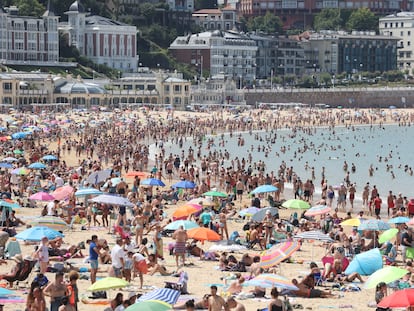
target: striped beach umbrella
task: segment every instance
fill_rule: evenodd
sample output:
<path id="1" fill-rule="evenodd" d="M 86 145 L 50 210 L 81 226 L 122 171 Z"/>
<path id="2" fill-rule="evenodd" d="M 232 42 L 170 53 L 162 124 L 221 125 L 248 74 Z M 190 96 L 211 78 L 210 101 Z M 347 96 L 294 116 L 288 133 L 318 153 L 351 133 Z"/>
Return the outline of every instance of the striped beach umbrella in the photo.
<path id="1" fill-rule="evenodd" d="M 29 174 L 29 170 L 23 167 L 21 167 L 19 168 L 13 169 L 11 172 L 11 174 L 18 175 L 25 175 Z"/>
<path id="2" fill-rule="evenodd" d="M 371 219 L 363 221 L 362 221 L 360 225 L 358 226 L 358 230 L 365 231 L 363 230 L 372 231 L 383 231 L 387 230 L 391 228 L 389 224 L 381 220 L 375 219 Z"/>
<path id="3" fill-rule="evenodd" d="M 41 226 L 50 228 L 59 231 L 63 231 L 69 228 L 66 222 L 62 219 L 58 217 L 52 216 L 43 216 L 35 219 L 30 222 L 30 226 L 31 225 L 35 227 Z"/>
<path id="4" fill-rule="evenodd" d="M 158 288 L 141 296 L 137 301 L 138 302 L 152 300 L 157 300 L 165 302 L 172 305 L 176 304 L 181 293 L 177 290 L 166 288 Z"/>
<path id="5" fill-rule="evenodd" d="M 274 266 L 278 264 L 284 260 L 290 257 L 294 252 L 300 248 L 300 244 L 296 241 L 290 241 L 286 242 L 280 243 L 265 251 L 261 254 L 260 259 L 260 267 L 266 269 L 264 268 L 269 268 Z"/>
<path id="6" fill-rule="evenodd" d="M 274 274 L 266 273 L 262 274 L 260 274 L 254 278 L 244 283 L 244 286 L 257 286 L 265 288 L 279 287 L 280 288 L 291 290 L 299 290 L 296 286 L 292 284 L 290 280 L 282 276 Z"/>
<path id="7" fill-rule="evenodd" d="M 309 216 L 310 217 L 314 216 L 321 215 L 328 213 L 332 210 L 331 209 L 329 206 L 325 205 L 317 205 L 310 208 L 310 209 L 305 212 L 305 216 Z"/>
<path id="8" fill-rule="evenodd" d="M 298 234 L 294 236 L 295 239 L 314 240 L 324 241 L 328 242 L 332 242 L 333 240 L 326 234 L 320 231 L 315 230 L 313 231 L 306 231 Z"/>

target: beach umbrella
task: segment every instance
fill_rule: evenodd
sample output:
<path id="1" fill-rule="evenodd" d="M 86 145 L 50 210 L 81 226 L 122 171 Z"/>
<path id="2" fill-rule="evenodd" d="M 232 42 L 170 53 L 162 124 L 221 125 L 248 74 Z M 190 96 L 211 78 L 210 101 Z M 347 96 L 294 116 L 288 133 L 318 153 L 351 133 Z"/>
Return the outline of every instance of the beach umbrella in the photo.
<path id="1" fill-rule="evenodd" d="M 202 241 L 217 241 L 221 240 L 221 238 L 219 234 L 212 230 L 204 227 L 200 227 L 198 228 L 194 228 L 187 231 L 187 233 L 188 237 L 194 239 Z"/>
<path id="2" fill-rule="evenodd" d="M 190 189 L 194 189 L 196 186 L 195 182 L 184 180 L 178 182 L 171 186 L 174 188 Z"/>
<path id="3" fill-rule="evenodd" d="M 29 172 L 26 168 L 22 167 L 18 167 L 20 168 L 13 169 L 11 172 L 11 174 L 18 175 L 25 175 L 29 174 Z"/>
<path id="4" fill-rule="evenodd" d="M 210 199 L 212 198 L 207 198 L 199 197 L 201 198 L 196 198 L 189 201 L 186 203 L 197 204 L 204 206 L 213 206 L 214 204 L 214 202 Z"/>
<path id="5" fill-rule="evenodd" d="M 410 218 L 401 216 L 397 216 L 399 217 L 395 217 L 388 220 L 388 223 L 393 224 L 401 224 L 408 223 L 410 220 Z"/>
<path id="6" fill-rule="evenodd" d="M 206 192 L 202 194 L 203 196 L 218 197 L 226 198 L 227 196 L 228 195 L 222 192 L 216 191 L 209 191 L 207 192 Z"/>
<path id="7" fill-rule="evenodd" d="M 355 272 L 359 273 L 361 275 L 370 275 L 383 267 L 383 263 L 382 256 L 378 248 L 375 248 L 370 250 L 356 255 L 352 261 L 349 264 L 344 273 L 347 275 L 351 274 Z"/>
<path id="8" fill-rule="evenodd" d="M 367 289 L 375 288 L 379 283 L 383 282 L 387 284 L 388 284 L 397 280 L 398 280 L 410 272 L 408 270 L 392 266 L 387 266 L 381 269 L 380 269 L 375 272 L 366 280 L 364 284 L 364 288 Z"/>
<path id="9" fill-rule="evenodd" d="M 36 162 L 31 164 L 27 167 L 30 169 L 44 169 L 46 168 L 46 164 L 45 166 L 44 164 L 39 162 Z"/>
<path id="10" fill-rule="evenodd" d="M 23 151 L 18 149 L 14 149 L 16 150 L 13 150 L 13 153 L 17 155 L 21 155 L 25 152 Z"/>
<path id="11" fill-rule="evenodd" d="M 379 236 L 379 240 L 378 240 L 381 244 L 390 240 L 396 236 L 398 232 L 398 229 L 394 228 L 392 228 L 385 231 L 381 234 Z"/>
<path id="12" fill-rule="evenodd" d="M 13 168 L 13 165 L 9 163 L 5 162 L 0 162 L 0 168 L 5 168 L 10 169 L 8 168 Z"/>
<path id="13" fill-rule="evenodd" d="M 168 288 L 159 288 L 144 294 L 142 296 L 137 299 L 137 303 L 142 302 L 140 301 L 157 300 L 173 305 L 176 304 L 181 293 L 180 291 Z"/>
<path id="14" fill-rule="evenodd" d="M 202 206 L 195 204 L 188 203 L 179 207 L 174 211 L 172 215 L 174 218 L 178 218 L 187 217 L 192 214 L 196 213 L 202 209 Z"/>
<path id="15" fill-rule="evenodd" d="M 96 171 L 92 173 L 88 176 L 86 180 L 88 184 L 95 185 L 96 185 L 107 180 L 110 176 L 111 178 L 112 171 L 113 170 L 109 168 L 104 170 Z"/>
<path id="16" fill-rule="evenodd" d="M 58 158 L 54 155 L 46 155 L 41 158 L 46 161 L 58 160 Z"/>
<path id="17" fill-rule="evenodd" d="M 131 171 L 125 174 L 127 175 L 124 176 L 129 177 L 137 177 L 135 176 L 142 177 L 146 177 L 148 174 L 144 172 L 136 171 Z"/>
<path id="18" fill-rule="evenodd" d="M 110 180 L 112 186 L 114 187 L 118 185 L 119 183 L 123 181 L 124 180 L 120 177 L 113 177 L 115 178 L 111 178 Z M 107 188 L 109 184 L 109 180 L 108 183 L 107 181 L 103 187 L 105 188 L 106 186 Z"/>
<path id="19" fill-rule="evenodd" d="M 86 290 L 94 292 L 97 291 L 103 291 L 111 289 L 117 289 L 126 287 L 130 285 L 128 282 L 120 278 L 112 277 L 105 277 L 105 278 L 98 280 Z"/>
<path id="20" fill-rule="evenodd" d="M 63 234 L 57 231 L 47 227 L 41 226 L 37 226 L 39 227 L 33 227 L 25 230 L 19 233 L 15 236 L 17 240 L 30 241 L 41 241 L 42 237 L 47 237 L 49 240 L 54 239 L 58 237 L 63 237 Z"/>
<path id="21" fill-rule="evenodd" d="M 250 194 L 258 194 L 263 193 L 274 192 L 278 190 L 278 188 L 272 185 L 263 185 L 256 187 L 252 192 L 251 190 Z"/>
<path id="22" fill-rule="evenodd" d="M 41 226 L 50 228 L 59 231 L 63 231 L 68 229 L 68 225 L 64 220 L 59 217 L 51 216 L 43 216 L 33 219 L 30 223 L 33 227 L 37 227 Z"/>
<path id="23" fill-rule="evenodd" d="M 80 189 L 75 192 L 75 196 L 80 197 L 91 195 L 98 195 L 103 194 L 103 192 L 97 189 L 93 188 L 83 188 L 81 189 Z"/>
<path id="24" fill-rule="evenodd" d="M 146 300 L 148 301 L 144 301 L 138 302 L 129 306 L 129 307 L 124 310 L 126 311 L 166 311 L 171 310 L 172 306 L 172 305 L 162 301 L 158 300 Z"/>
<path id="25" fill-rule="evenodd" d="M 414 288 L 407 288 L 402 290 L 398 290 L 387 296 L 382 299 L 377 305 L 378 307 L 385 308 L 407 308 L 413 306 L 414 306 Z"/>
<path id="26" fill-rule="evenodd" d="M 300 248 L 300 244 L 296 241 L 288 241 L 290 242 L 285 242 L 277 244 L 271 248 L 263 252 L 260 257 L 260 267 L 264 269 L 269 268 L 275 266 L 290 257 L 291 257 L 294 252 Z"/>
<path id="27" fill-rule="evenodd" d="M 5 200 L 0 200 L 0 206 L 8 208 L 10 210 L 22 207 L 17 203 L 13 201 L 8 199 L 3 199 Z"/>
<path id="28" fill-rule="evenodd" d="M 165 185 L 166 184 L 162 181 L 158 179 L 154 178 L 147 178 L 149 179 L 145 179 L 140 182 L 140 185 L 153 186 L 157 186 L 164 187 Z"/>
<path id="29" fill-rule="evenodd" d="M 323 232 L 316 230 L 312 231 L 305 231 L 298 234 L 294 236 L 295 239 L 314 240 L 330 242 L 334 242 L 333 241 L 328 235 L 323 233 Z"/>
<path id="30" fill-rule="evenodd" d="M 14 133 L 11 135 L 12 139 L 22 139 L 26 138 L 26 136 L 30 133 L 24 132 L 17 132 L 15 133 Z"/>
<path id="31" fill-rule="evenodd" d="M 322 215 L 330 212 L 331 210 L 331 208 L 329 206 L 325 205 L 317 205 L 310 208 L 310 209 L 305 212 L 305 216 L 311 217 L 313 216 Z"/>
<path id="32" fill-rule="evenodd" d="M 387 223 L 381 220 L 375 219 L 368 219 L 370 220 L 365 220 L 361 222 L 362 223 L 358 226 L 358 230 L 363 231 L 365 230 L 370 231 L 382 231 L 390 229 L 390 225 Z"/>
<path id="33" fill-rule="evenodd" d="M 274 274 L 266 273 L 262 273 L 264 274 L 260 274 L 252 279 L 245 282 L 243 286 L 256 286 L 264 288 L 268 288 L 277 287 L 289 290 L 299 290 L 296 286 L 292 284 L 290 280 L 282 276 Z"/>
<path id="34" fill-rule="evenodd" d="M 291 209 L 306 209 L 310 208 L 310 204 L 307 202 L 302 200 L 296 199 L 291 199 L 284 202 L 283 201 L 282 207 L 288 208 Z"/>
<path id="35" fill-rule="evenodd" d="M 259 211 L 260 211 L 260 208 L 254 207 L 256 206 L 252 206 L 248 208 L 246 208 L 238 212 L 239 215 L 243 217 L 247 216 L 251 216 L 255 214 Z"/>
<path id="36" fill-rule="evenodd" d="M 73 187 L 66 185 L 68 186 L 63 186 L 58 188 L 51 193 L 57 200 L 63 200 L 68 198 L 73 192 L 74 188 Z"/>
<path id="37" fill-rule="evenodd" d="M 272 217 L 278 214 L 278 208 L 274 207 L 267 207 L 261 209 L 251 217 L 251 220 L 255 222 L 259 222 L 263 221 L 267 212 L 269 211 Z"/>
<path id="38" fill-rule="evenodd" d="M 192 228 L 197 228 L 200 226 L 195 222 L 187 220 L 178 220 L 173 222 L 172 222 L 163 228 L 166 230 L 177 230 L 181 225 L 185 230 L 194 229 Z"/>
<path id="39" fill-rule="evenodd" d="M 89 200 L 91 202 L 106 204 L 115 205 L 120 205 L 125 206 L 132 207 L 135 205 L 132 203 L 127 199 L 123 197 L 114 195 L 113 195 L 102 194 L 98 196 Z"/>
<path id="40" fill-rule="evenodd" d="M 1 161 L 8 162 L 16 162 L 19 160 L 17 158 L 11 157 L 7 157 L 5 158 Z"/>
<path id="41" fill-rule="evenodd" d="M 55 197 L 48 193 L 44 192 L 37 192 L 29 197 L 30 200 L 39 201 L 51 201 L 56 199 Z"/>
<path id="42" fill-rule="evenodd" d="M 358 218 L 352 218 L 341 222 L 341 226 L 350 226 L 357 227 L 361 224 L 361 220 Z"/>

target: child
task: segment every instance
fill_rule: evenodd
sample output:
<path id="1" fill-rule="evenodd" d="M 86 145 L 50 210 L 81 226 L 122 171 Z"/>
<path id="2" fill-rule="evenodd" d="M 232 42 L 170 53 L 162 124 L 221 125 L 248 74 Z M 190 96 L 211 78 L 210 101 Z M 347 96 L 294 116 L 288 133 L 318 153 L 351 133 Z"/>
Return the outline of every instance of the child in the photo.
<path id="1" fill-rule="evenodd" d="M 133 255 L 134 253 L 130 251 L 127 254 L 127 258 L 126 256 L 123 272 L 124 276 L 126 280 L 126 281 L 130 282 L 131 280 L 131 273 L 134 261 Z"/>
<path id="2" fill-rule="evenodd" d="M 43 237 L 41 240 L 41 243 L 35 253 L 35 257 L 38 258 L 40 267 L 40 273 L 45 274 L 49 263 L 49 251 L 48 247 L 49 241 L 47 237 Z"/>

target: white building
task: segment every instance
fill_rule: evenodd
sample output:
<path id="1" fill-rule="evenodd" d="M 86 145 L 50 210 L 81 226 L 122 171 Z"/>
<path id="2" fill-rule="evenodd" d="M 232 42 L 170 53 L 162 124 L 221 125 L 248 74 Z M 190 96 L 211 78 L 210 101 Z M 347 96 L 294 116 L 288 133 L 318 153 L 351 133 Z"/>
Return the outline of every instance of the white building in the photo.
<path id="1" fill-rule="evenodd" d="M 101 64 L 126 72 L 136 72 L 138 67 L 137 45 L 137 41 L 136 37 L 137 31 L 136 27 L 128 25 L 99 16 L 88 16 L 83 6 L 76 0 L 65 13 L 68 17 L 68 22 L 59 24 L 59 29 L 68 35 L 69 44 L 77 47 L 81 54 L 87 57 L 97 64 Z"/>
<path id="2" fill-rule="evenodd" d="M 59 60 L 59 47 L 58 24 L 58 17 L 53 14 L 49 9 L 45 12 L 43 16 L 39 18 L 35 17 L 19 16 L 17 7 L 12 6 L 0 11 L 0 63 L 11 65 L 26 65 L 52 66 L 57 64 Z"/>
<path id="3" fill-rule="evenodd" d="M 411 75 L 414 68 L 414 12 L 399 12 L 379 19 L 379 30 L 381 35 L 393 37 L 398 37 L 402 39 L 398 42 L 397 60 L 397 64 L 399 69 L 404 70 L 409 70 Z"/>
<path id="4" fill-rule="evenodd" d="M 240 87 L 246 83 L 252 83 L 256 77 L 256 53 L 257 49 L 256 42 L 247 36 L 241 34 L 216 30 L 212 32 L 211 31 L 185 36 L 181 36 L 176 38 L 169 48 L 172 53 L 178 61 L 194 65 L 200 69 L 200 76 L 203 70 L 208 70 L 211 77 L 212 76 L 223 74 L 230 79 L 237 80 Z"/>

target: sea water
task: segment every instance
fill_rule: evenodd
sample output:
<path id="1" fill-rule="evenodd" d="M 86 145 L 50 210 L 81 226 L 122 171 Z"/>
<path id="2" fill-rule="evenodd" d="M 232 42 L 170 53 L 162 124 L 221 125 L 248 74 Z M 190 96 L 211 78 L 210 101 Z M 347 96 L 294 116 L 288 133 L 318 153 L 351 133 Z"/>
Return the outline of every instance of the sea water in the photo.
<path id="1" fill-rule="evenodd" d="M 368 125 L 364 126 L 325 128 L 326 127 L 314 128 L 307 133 L 300 131 L 294 132 L 290 129 L 275 130 L 266 132 L 238 133 L 231 136 L 227 133 L 223 135 L 224 147 L 220 147 L 221 135 L 206 136 L 203 140 L 201 149 L 202 157 L 210 152 L 227 150 L 230 154 L 230 158 L 248 159 L 250 152 L 253 162 L 263 161 L 266 165 L 266 172 L 274 171 L 276 174 L 283 160 L 288 167 L 292 166 L 297 175 L 304 181 L 312 177 L 312 166 L 316 175 L 314 182 L 318 190 L 320 186 L 323 166 L 325 170 L 325 177 L 330 185 L 338 185 L 343 182 L 346 172 L 342 169 L 346 160 L 351 181 L 356 183 L 358 197 L 360 197 L 364 186 L 368 181 L 371 186 L 376 185 L 384 201 L 390 190 L 395 194 L 401 191 L 405 197 L 414 197 L 414 190 L 413 185 L 414 177 L 409 170 L 414 168 L 414 127 L 393 125 Z M 183 149 L 187 156 L 190 145 L 194 151 L 198 150 L 192 139 L 186 139 L 181 150 L 177 144 L 164 143 L 165 154 L 181 155 Z M 258 152 L 258 146 L 268 149 L 267 157 L 264 151 Z M 151 147 L 152 158 L 160 150 Z M 244 146 L 238 146 L 239 137 L 244 138 Z M 224 167 L 230 166 L 230 161 L 224 161 Z M 208 148 L 209 138 L 214 141 Z M 350 171 L 353 163 L 355 167 L 355 172 Z M 368 172 L 372 166 L 372 177 Z M 285 152 L 280 151 L 284 148 Z"/>

